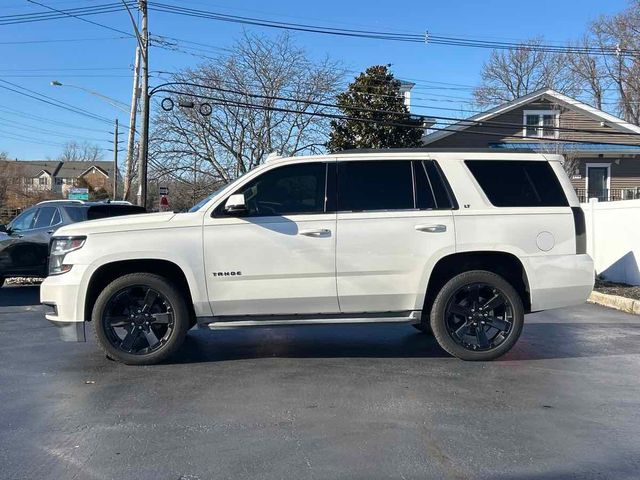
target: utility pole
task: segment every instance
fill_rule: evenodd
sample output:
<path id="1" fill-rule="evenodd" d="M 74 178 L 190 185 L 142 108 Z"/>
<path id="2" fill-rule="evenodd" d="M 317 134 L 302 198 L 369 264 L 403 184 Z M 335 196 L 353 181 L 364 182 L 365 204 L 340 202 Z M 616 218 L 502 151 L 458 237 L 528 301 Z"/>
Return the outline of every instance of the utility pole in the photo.
<path id="1" fill-rule="evenodd" d="M 147 166 L 149 135 L 149 129 L 150 101 L 148 89 L 149 55 L 148 13 L 146 0 L 139 0 L 139 7 L 142 18 L 141 22 L 142 32 L 142 46 L 141 91 L 141 113 L 142 117 L 138 161 L 138 175 L 139 185 L 137 199 L 138 205 L 146 208 L 147 184 Z"/>
<path id="2" fill-rule="evenodd" d="M 127 142 L 127 153 L 123 186 L 123 200 L 128 200 L 131 184 L 131 179 L 133 171 L 133 161 L 135 138 L 135 129 L 137 113 L 139 93 L 140 93 L 139 83 L 140 71 L 140 61 L 141 51 L 139 45 L 136 49 L 134 68 L 133 88 L 130 113 L 128 137 Z"/>
<path id="3" fill-rule="evenodd" d="M 116 117 L 115 121 L 114 134 L 114 145 L 113 150 L 114 148 L 113 171 L 113 184 L 112 199 L 116 200 L 117 195 L 118 173 L 118 146 L 119 142 L 118 135 L 118 120 Z"/>

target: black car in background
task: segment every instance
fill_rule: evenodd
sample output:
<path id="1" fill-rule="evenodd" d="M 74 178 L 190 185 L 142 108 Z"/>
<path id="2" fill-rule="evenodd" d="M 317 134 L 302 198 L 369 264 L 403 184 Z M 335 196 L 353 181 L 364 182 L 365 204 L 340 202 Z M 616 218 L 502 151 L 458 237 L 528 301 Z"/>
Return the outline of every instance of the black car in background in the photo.
<path id="1" fill-rule="evenodd" d="M 42 202 L 27 209 L 15 218 L 7 225 L 0 225 L 0 287 L 8 277 L 45 277 L 47 273 L 47 262 L 49 243 L 52 234 L 60 227 L 73 223 L 102 218 L 142 213 L 147 212 L 144 208 L 125 202 L 86 202 L 74 200 L 55 200 Z"/>

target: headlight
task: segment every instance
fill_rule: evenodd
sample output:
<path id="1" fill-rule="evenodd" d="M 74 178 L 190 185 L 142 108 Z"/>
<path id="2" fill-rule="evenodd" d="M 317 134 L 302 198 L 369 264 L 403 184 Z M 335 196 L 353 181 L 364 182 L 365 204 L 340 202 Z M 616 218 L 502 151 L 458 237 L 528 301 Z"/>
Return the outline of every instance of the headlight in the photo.
<path id="1" fill-rule="evenodd" d="M 55 275 L 65 273 L 72 269 L 72 265 L 64 264 L 64 261 L 66 254 L 79 249 L 85 244 L 86 237 L 82 236 L 83 237 L 75 237 L 53 238 L 51 242 L 49 260 L 49 275 Z"/>

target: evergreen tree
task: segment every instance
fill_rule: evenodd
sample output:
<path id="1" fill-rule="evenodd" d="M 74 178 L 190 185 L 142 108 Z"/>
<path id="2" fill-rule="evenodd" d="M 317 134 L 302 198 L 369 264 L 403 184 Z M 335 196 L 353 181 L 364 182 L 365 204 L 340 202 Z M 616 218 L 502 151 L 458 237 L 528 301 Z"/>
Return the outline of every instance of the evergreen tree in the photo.
<path id="1" fill-rule="evenodd" d="M 395 148 L 420 146 L 423 133 L 421 118 L 412 117 L 409 113 L 400 90 L 401 82 L 395 79 L 386 66 L 371 66 L 353 81 L 345 92 L 338 95 L 337 103 L 343 115 L 355 119 L 339 119 L 331 122 L 331 133 L 326 147 L 332 152 L 355 148 Z M 358 121 L 359 117 L 368 121 Z"/>

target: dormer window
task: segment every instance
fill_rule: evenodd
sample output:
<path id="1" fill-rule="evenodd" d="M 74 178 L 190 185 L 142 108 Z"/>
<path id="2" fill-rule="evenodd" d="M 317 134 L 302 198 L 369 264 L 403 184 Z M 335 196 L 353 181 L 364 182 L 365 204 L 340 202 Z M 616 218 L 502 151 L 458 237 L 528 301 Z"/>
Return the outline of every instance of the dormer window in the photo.
<path id="1" fill-rule="evenodd" d="M 524 110 L 524 123 L 523 134 L 526 137 L 541 138 L 558 138 L 559 134 L 559 112 L 552 110 Z"/>

